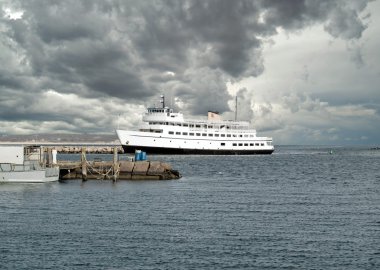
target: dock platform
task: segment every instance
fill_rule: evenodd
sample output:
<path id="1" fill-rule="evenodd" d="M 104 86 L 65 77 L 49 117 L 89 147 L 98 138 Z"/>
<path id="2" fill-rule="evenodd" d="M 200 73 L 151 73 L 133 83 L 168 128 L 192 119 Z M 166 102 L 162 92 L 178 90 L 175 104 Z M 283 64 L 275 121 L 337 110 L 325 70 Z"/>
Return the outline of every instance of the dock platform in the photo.
<path id="1" fill-rule="evenodd" d="M 173 170 L 169 164 L 157 161 L 126 161 L 119 161 L 115 164 L 111 161 L 87 161 L 84 167 L 81 162 L 59 161 L 58 165 L 60 169 L 60 180 L 77 179 L 87 180 L 91 179 L 112 180 L 114 181 L 119 180 L 164 180 L 179 179 L 181 176 L 179 172 L 175 170 Z"/>
<path id="2" fill-rule="evenodd" d="M 181 175 L 177 170 L 173 170 L 170 164 L 158 161 L 134 161 L 131 157 L 131 160 L 119 160 L 118 154 L 120 149 L 117 147 L 113 147 L 113 161 L 100 161 L 98 160 L 88 161 L 86 155 L 87 151 L 86 147 L 81 147 L 81 161 L 70 161 L 58 160 L 56 164 L 60 170 L 59 180 L 78 179 L 87 180 L 91 179 L 114 180 L 112 181 L 123 180 L 169 180 L 181 178 Z M 51 151 L 51 147 L 48 151 L 48 156 Z"/>

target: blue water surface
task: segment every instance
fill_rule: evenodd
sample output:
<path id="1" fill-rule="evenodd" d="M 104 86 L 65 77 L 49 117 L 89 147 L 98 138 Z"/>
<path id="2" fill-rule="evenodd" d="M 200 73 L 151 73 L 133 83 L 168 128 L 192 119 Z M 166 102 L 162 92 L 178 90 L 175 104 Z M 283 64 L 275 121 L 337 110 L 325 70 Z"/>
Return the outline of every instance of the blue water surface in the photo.
<path id="1" fill-rule="evenodd" d="M 148 156 L 149 159 L 167 161 L 182 173 L 183 179 L 166 181 L 118 181 L 90 180 L 86 182 L 72 180 L 61 183 L 37 184 L 0 184 L 0 269 L 380 269 L 380 151 L 367 148 L 286 146 L 276 148 L 276 152 L 269 156 Z M 95 158 L 112 159 L 112 155 L 100 155 Z"/>

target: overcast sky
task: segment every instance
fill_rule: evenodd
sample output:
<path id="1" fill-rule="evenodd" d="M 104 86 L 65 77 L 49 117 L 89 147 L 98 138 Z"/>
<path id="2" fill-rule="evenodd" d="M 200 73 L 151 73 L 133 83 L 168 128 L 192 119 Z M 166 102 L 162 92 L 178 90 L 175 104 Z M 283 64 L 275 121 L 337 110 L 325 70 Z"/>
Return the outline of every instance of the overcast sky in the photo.
<path id="1" fill-rule="evenodd" d="M 128 129 L 138 127 L 145 106 L 159 104 L 159 94 L 166 94 L 167 102 L 190 117 L 206 115 L 208 110 L 217 110 L 227 119 L 233 119 L 235 94 L 238 96 L 238 120 L 249 120 L 261 135 L 273 136 L 275 144 L 380 144 L 380 1 L 352 0 L 341 1 L 285 0 L 232 1 L 228 0 L 150 1 L 108 1 L 50 0 L 46 1 L 22 0 L 0 0 L 0 134 L 79 133 L 112 133 L 117 126 Z"/>

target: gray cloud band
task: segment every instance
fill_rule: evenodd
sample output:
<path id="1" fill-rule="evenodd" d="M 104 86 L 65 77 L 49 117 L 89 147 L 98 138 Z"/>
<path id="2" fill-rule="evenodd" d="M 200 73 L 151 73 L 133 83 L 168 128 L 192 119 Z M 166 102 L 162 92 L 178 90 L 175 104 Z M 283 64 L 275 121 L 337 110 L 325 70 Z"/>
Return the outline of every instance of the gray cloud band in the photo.
<path id="1" fill-rule="evenodd" d="M 222 112 L 229 111 L 228 101 L 232 98 L 227 91 L 226 82 L 252 76 L 259 76 L 264 70 L 262 55 L 263 40 L 276 35 L 279 28 L 289 31 L 296 31 L 317 23 L 324 25 L 324 29 L 333 37 L 347 40 L 360 38 L 366 26 L 358 15 L 367 5 L 367 1 L 309 1 L 305 0 L 283 1 L 231 1 L 227 0 L 189 1 L 68 1 L 2 1 L 0 11 L 2 35 L 0 41 L 4 63 L 0 69 L 0 88 L 3 94 L 3 100 L 22 91 L 37 94 L 50 88 L 60 93 L 71 93 L 90 98 L 114 97 L 129 102 L 147 101 L 165 90 L 179 98 L 188 112 L 194 114 L 202 114 L 210 108 Z M 8 20 L 4 11 L 7 7 L 23 11 L 22 20 Z M 0 118 L 13 121 L 4 102 L 0 114 Z M 21 110 L 16 113 L 17 119 L 30 119 L 26 112 Z M 49 120 L 50 116 L 39 114 L 35 118 Z"/>

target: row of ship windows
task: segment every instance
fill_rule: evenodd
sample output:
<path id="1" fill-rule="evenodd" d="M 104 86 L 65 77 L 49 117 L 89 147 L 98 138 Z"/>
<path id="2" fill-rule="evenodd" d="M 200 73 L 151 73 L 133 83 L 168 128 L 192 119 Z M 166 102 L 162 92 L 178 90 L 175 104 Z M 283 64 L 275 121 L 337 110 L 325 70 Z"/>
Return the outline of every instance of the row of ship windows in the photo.
<path id="1" fill-rule="evenodd" d="M 264 146 L 264 143 L 234 143 L 231 145 L 236 146 Z M 221 143 L 221 146 L 225 146 L 225 143 Z"/>
<path id="2" fill-rule="evenodd" d="M 263 146 L 266 144 L 262 143 L 232 143 L 232 146 Z M 223 142 L 219 144 L 222 146 L 226 146 L 226 144 L 227 143 Z M 268 147 L 269 146 L 273 144 L 271 142 L 267 142 Z M 186 141 L 185 142 L 186 144 Z"/>
<path id="3" fill-rule="evenodd" d="M 245 135 L 239 134 L 240 135 L 234 134 L 224 134 L 202 133 L 195 133 L 189 132 L 191 133 L 185 132 L 177 132 L 169 131 L 168 134 L 171 135 L 183 135 L 188 136 L 186 135 L 193 136 L 211 137 L 247 137 L 256 137 L 252 134 L 243 134 Z"/>
<path id="4" fill-rule="evenodd" d="M 149 125 L 165 125 L 180 126 L 193 128 L 216 129 L 220 129 L 224 128 L 229 129 L 245 129 L 245 127 L 238 126 L 220 125 L 216 125 L 198 124 L 186 124 L 170 122 L 149 122 Z"/>

